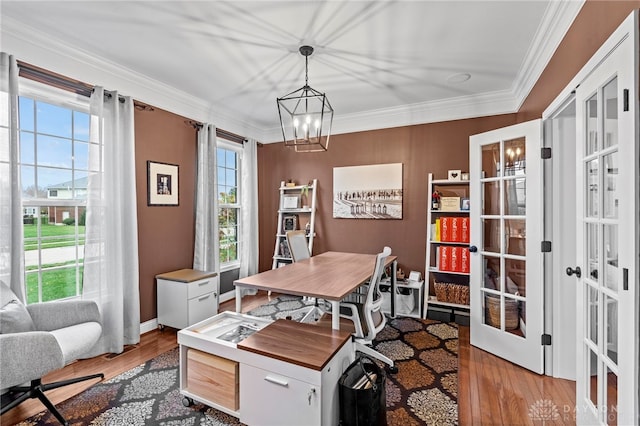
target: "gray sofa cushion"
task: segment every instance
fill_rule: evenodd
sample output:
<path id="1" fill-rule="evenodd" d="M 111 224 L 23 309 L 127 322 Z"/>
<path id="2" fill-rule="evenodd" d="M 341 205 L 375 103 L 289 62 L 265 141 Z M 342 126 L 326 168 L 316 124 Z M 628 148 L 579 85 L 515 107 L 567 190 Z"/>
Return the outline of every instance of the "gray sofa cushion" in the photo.
<path id="1" fill-rule="evenodd" d="M 17 333 L 19 332 L 34 331 L 35 327 L 32 319 L 24 304 L 18 299 L 13 291 L 2 281 L 0 281 L 0 334 Z"/>

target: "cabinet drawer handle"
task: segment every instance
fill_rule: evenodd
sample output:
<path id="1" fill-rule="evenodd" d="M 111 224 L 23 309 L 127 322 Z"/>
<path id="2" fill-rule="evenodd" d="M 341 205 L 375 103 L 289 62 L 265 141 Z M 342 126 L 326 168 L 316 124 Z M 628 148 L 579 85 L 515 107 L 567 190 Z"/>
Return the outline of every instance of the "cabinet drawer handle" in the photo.
<path id="1" fill-rule="evenodd" d="M 264 380 L 277 385 L 285 387 L 288 387 L 288 382 L 284 380 L 279 378 L 275 378 L 270 376 L 266 376 L 264 379 Z"/>
<path id="2" fill-rule="evenodd" d="M 201 286 L 209 284 L 209 281 L 205 281 L 198 283 L 198 286 Z"/>
<path id="3" fill-rule="evenodd" d="M 202 296 L 198 298 L 198 301 L 202 301 L 208 299 L 210 296 L 210 294 L 209 294 Z"/>

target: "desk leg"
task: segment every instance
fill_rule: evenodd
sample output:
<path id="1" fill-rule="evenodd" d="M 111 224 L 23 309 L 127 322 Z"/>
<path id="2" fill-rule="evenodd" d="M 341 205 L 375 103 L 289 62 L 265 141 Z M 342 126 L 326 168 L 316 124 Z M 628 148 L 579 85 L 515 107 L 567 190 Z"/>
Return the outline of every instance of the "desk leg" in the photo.
<path id="1" fill-rule="evenodd" d="M 340 328 L 340 302 L 338 301 L 331 301 L 332 313 L 332 329 L 337 330 L 341 329 Z"/>
<path id="2" fill-rule="evenodd" d="M 391 265 L 390 294 L 390 316 L 395 319 L 396 316 L 396 299 L 397 269 L 397 262 L 398 261 L 394 260 Z"/>
<path id="3" fill-rule="evenodd" d="M 242 287 L 236 286 L 235 291 L 235 310 L 237 313 L 241 313 L 242 295 Z"/>

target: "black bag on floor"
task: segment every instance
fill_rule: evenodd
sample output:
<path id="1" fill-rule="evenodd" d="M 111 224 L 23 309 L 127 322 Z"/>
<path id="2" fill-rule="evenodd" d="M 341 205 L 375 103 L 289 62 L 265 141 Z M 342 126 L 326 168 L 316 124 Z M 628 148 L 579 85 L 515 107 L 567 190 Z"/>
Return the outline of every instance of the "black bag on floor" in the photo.
<path id="1" fill-rule="evenodd" d="M 339 380 L 340 426 L 362 426 L 387 425 L 386 416 L 386 397 L 385 388 L 386 376 L 384 370 L 377 365 L 371 358 L 363 354 L 352 363 L 342 375 Z"/>

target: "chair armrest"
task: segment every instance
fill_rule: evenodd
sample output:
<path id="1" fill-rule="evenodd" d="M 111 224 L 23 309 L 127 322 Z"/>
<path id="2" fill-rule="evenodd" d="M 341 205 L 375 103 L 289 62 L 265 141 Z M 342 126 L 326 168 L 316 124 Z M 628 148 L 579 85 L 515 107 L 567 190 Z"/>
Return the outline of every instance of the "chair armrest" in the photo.
<path id="1" fill-rule="evenodd" d="M 0 357 L 2 364 L 0 371 L 0 389 L 4 389 L 37 379 L 52 371 L 64 367 L 64 361 L 62 351 L 55 338 L 51 333 L 40 331 L 29 332 L 5 334 L 0 335 Z"/>
<path id="2" fill-rule="evenodd" d="M 33 320 L 36 329 L 40 331 L 50 331 L 87 322 L 93 322 L 102 323 L 100 313 L 97 305 L 94 301 L 84 300 L 71 300 L 67 301 L 58 301 L 41 303 L 28 305 L 27 308 Z"/>

